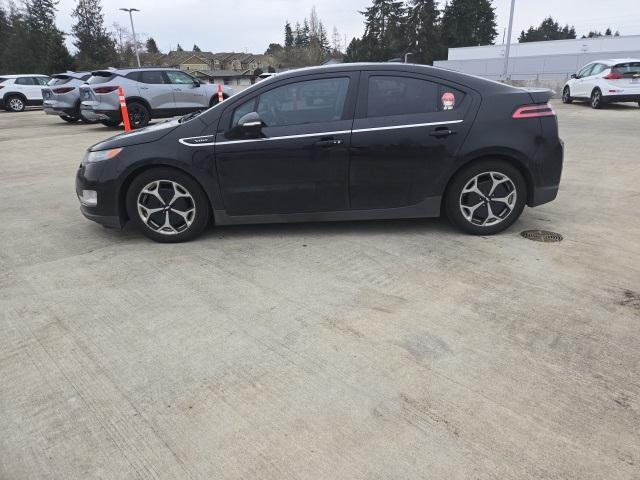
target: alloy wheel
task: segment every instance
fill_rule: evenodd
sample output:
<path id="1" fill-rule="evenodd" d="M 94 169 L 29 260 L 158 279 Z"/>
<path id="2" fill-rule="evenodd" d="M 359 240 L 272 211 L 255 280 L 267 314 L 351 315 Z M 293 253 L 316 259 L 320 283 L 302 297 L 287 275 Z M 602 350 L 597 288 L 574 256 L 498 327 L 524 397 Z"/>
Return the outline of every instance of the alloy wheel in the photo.
<path id="1" fill-rule="evenodd" d="M 129 117 L 132 128 L 138 128 L 146 126 L 149 122 L 148 113 L 145 108 L 136 104 L 132 104 L 128 109 Z"/>
<path id="2" fill-rule="evenodd" d="M 592 95 L 592 98 L 591 103 L 592 107 L 598 109 L 601 103 L 601 94 L 599 90 L 595 90 Z"/>
<path id="3" fill-rule="evenodd" d="M 14 97 L 9 102 L 10 109 L 17 112 L 20 111 L 24 110 L 24 103 L 20 98 Z"/>
<path id="4" fill-rule="evenodd" d="M 193 224 L 196 214 L 195 202 L 190 192 L 177 182 L 169 180 L 156 180 L 146 185 L 140 192 L 137 198 L 137 211 L 143 223 L 154 232 L 164 235 L 175 235 L 186 231 Z"/>
<path id="5" fill-rule="evenodd" d="M 571 99 L 570 95 L 570 91 L 568 87 L 566 87 L 563 92 L 563 96 L 562 97 L 563 103 L 569 103 Z"/>
<path id="6" fill-rule="evenodd" d="M 502 223 L 513 211 L 517 202 L 517 194 L 515 185 L 512 179 L 502 173 L 491 171 L 478 174 L 468 181 L 462 190 L 459 200 L 459 207 L 462 214 L 467 221 L 476 226 L 487 227 Z"/>

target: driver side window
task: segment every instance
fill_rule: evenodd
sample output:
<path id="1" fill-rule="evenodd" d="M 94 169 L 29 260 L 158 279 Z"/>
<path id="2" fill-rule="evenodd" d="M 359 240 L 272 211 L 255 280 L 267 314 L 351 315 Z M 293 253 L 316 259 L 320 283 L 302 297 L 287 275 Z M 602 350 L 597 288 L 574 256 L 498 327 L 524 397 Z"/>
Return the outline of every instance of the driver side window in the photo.
<path id="1" fill-rule="evenodd" d="M 232 121 L 232 126 L 236 126 L 241 117 L 253 111 L 257 112 L 265 126 L 270 127 L 296 125 L 327 122 L 341 120 L 343 113 L 349 85 L 349 77 L 310 80 L 292 83 L 274 88 L 242 105 L 235 110 Z"/>

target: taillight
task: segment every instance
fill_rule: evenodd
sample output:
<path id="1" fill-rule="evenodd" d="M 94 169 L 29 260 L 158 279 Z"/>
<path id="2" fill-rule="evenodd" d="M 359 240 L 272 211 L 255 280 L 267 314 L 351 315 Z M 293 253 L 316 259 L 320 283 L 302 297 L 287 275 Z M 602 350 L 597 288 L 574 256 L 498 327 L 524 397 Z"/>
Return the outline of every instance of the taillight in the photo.
<path id="1" fill-rule="evenodd" d="M 107 86 L 103 87 L 99 87 L 93 88 L 93 92 L 101 94 L 110 93 L 118 89 L 118 86 Z"/>
<path id="2" fill-rule="evenodd" d="M 66 87 L 62 88 L 58 88 L 52 89 L 53 92 L 57 94 L 63 94 L 68 93 L 74 90 L 76 88 L 74 87 Z"/>
<path id="3" fill-rule="evenodd" d="M 520 107 L 514 112 L 512 117 L 515 119 L 534 118 L 553 116 L 556 116 L 555 112 L 549 103 L 544 104 L 539 104 L 525 105 Z"/>
<path id="4" fill-rule="evenodd" d="M 608 80 L 623 79 L 624 77 L 624 75 L 620 73 L 612 72 L 607 75 L 603 78 Z"/>

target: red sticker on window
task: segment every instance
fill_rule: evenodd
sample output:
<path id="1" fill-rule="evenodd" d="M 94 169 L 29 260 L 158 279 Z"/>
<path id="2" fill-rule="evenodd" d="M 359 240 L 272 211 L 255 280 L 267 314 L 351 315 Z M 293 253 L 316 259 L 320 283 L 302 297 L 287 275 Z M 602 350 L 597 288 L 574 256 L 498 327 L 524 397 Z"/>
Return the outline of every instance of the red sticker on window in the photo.
<path id="1" fill-rule="evenodd" d="M 451 110 L 454 108 L 455 102 L 455 96 L 452 92 L 447 92 L 442 95 L 442 101 L 443 109 L 446 110 Z"/>

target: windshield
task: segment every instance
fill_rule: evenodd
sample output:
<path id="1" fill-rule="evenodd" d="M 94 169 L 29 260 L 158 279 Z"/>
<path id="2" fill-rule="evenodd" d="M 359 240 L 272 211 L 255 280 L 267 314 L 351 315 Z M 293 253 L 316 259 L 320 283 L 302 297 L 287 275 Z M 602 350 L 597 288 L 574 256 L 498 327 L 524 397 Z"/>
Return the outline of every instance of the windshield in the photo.
<path id="1" fill-rule="evenodd" d="M 632 77 L 636 75 L 640 74 L 640 62 L 630 62 L 626 63 L 619 64 L 613 67 L 612 72 L 624 75 L 626 77 Z"/>

